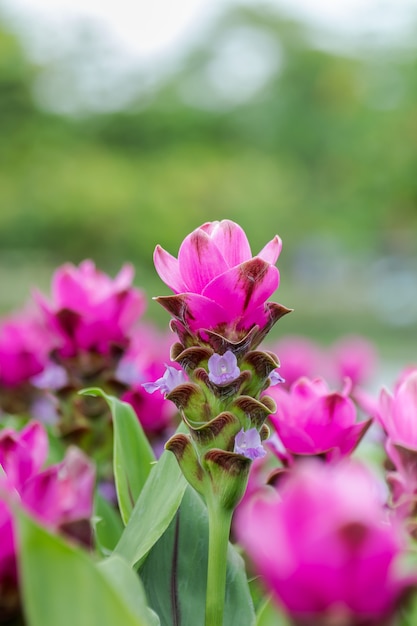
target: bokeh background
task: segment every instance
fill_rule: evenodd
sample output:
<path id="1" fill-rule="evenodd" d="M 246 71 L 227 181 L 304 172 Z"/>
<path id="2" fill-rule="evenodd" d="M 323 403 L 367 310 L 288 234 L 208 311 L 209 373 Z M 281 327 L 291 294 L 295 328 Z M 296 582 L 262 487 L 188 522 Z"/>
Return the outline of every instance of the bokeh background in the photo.
<path id="1" fill-rule="evenodd" d="M 326 344 L 346 333 L 361 333 L 374 340 L 386 363 L 402 365 L 417 358 L 417 0 L 303 1 L 235 2 L 231 0 L 145 3 L 126 0 L 110 2 L 47 0 L 3 0 L 0 7 L 0 306 L 2 314 L 22 305 L 34 284 L 47 292 L 54 266 L 91 257 L 103 269 L 114 274 L 126 260 L 136 266 L 136 284 L 145 288 L 150 296 L 168 293 L 153 270 L 152 251 L 158 242 L 175 255 L 184 236 L 206 220 L 230 218 L 246 228 L 254 253 L 278 232 L 285 244 L 280 261 L 281 285 L 276 299 L 296 310 L 276 326 L 275 336 L 299 333 Z M 146 316 L 166 325 L 167 315 L 151 302 Z"/>

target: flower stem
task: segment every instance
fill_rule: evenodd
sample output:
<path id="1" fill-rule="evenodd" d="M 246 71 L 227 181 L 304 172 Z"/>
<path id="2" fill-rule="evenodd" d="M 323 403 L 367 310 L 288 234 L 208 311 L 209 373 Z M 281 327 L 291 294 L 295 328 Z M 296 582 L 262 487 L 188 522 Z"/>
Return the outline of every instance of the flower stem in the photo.
<path id="1" fill-rule="evenodd" d="M 209 543 L 206 608 L 205 626 L 222 626 L 225 600 L 226 577 L 227 561 L 227 551 L 233 510 L 226 509 L 214 498 L 207 501 L 209 524 Z"/>

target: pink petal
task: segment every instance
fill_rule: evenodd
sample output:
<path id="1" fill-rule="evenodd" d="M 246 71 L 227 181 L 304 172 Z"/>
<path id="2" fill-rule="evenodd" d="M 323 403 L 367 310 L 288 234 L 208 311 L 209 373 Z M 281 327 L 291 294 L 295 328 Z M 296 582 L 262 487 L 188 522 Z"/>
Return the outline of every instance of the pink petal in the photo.
<path id="1" fill-rule="evenodd" d="M 165 284 L 176 293 L 188 292 L 189 290 L 180 273 L 179 263 L 178 260 L 160 246 L 157 245 L 154 252 L 154 263 L 157 273 Z"/>
<path id="2" fill-rule="evenodd" d="M 274 266 L 281 252 L 282 248 L 282 242 L 281 238 L 277 235 L 271 240 L 271 241 L 267 243 L 257 256 L 264 260 Z"/>
<path id="3" fill-rule="evenodd" d="M 229 315 L 229 312 L 225 310 L 216 303 L 201 295 L 188 293 L 184 294 L 179 294 L 175 296 L 163 296 L 156 299 L 169 313 L 184 323 L 192 332 L 196 332 L 202 329 L 211 329 L 216 328 L 219 324 L 229 323 L 233 317 Z"/>
<path id="4" fill-rule="evenodd" d="M 223 220 L 219 222 L 214 222 L 212 227 L 208 233 L 218 248 L 229 267 L 233 267 L 242 263 L 252 258 L 250 246 L 246 235 L 243 229 L 237 224 L 230 220 Z"/>
<path id="5" fill-rule="evenodd" d="M 134 276 L 135 271 L 133 265 L 128 263 L 123 266 L 120 271 L 112 282 L 113 284 L 113 288 L 115 292 L 127 290 L 131 287 Z"/>
<path id="6" fill-rule="evenodd" d="M 81 311 L 87 307 L 89 303 L 86 291 L 80 283 L 77 268 L 68 263 L 59 268 L 54 274 L 52 280 L 52 291 L 54 303 L 56 309 L 68 308 L 74 311 Z"/>
<path id="7" fill-rule="evenodd" d="M 245 314 L 264 304 L 279 285 L 279 270 L 256 257 L 216 277 L 203 291 L 204 296 L 214 301 L 227 310 L 231 317 L 237 320 Z"/>
<path id="8" fill-rule="evenodd" d="M 211 282 L 214 278 L 225 272 L 229 268 L 219 249 L 209 235 L 208 235 L 201 229 L 197 229 L 187 236 L 181 245 L 179 252 L 178 259 L 180 271 L 185 283 L 189 287 L 185 291 L 201 294 L 206 285 Z"/>

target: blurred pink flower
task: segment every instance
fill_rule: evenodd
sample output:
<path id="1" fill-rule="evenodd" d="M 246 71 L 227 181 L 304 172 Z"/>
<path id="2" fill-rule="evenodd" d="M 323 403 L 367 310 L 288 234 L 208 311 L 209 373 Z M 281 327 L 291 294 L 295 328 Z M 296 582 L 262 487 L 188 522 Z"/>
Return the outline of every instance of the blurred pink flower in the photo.
<path id="1" fill-rule="evenodd" d="M 91 260 L 85 260 L 77 267 L 71 264 L 66 264 L 57 269 L 52 279 L 52 303 L 48 302 L 41 294 L 36 294 L 38 302 L 45 315 L 47 325 L 59 337 L 60 345 L 59 351 L 62 357 L 71 357 L 82 351 L 94 351 L 101 354 L 109 354 L 113 346 L 125 346 L 133 326 L 145 309 L 145 296 L 137 289 L 132 286 L 133 274 L 133 267 L 126 264 L 114 279 L 97 269 Z"/>
<path id="2" fill-rule="evenodd" d="M 414 515 L 417 509 L 417 369 L 408 368 L 401 375 L 395 387 L 393 396 L 384 388 L 380 394 L 377 417 L 387 436 L 385 445 L 387 454 L 394 466 L 394 471 L 388 472 L 387 479 L 392 489 L 392 498 L 398 514 L 405 516 Z"/>
<path id="3" fill-rule="evenodd" d="M 297 380 L 303 376 L 313 378 L 325 375 L 324 366 L 324 356 L 318 345 L 309 339 L 299 336 L 287 336 L 273 344 L 272 351 L 278 355 L 280 362 L 280 368 L 279 373 L 284 379 L 284 385 L 287 389 Z"/>
<path id="4" fill-rule="evenodd" d="M 360 441 L 370 424 L 371 420 L 356 423 L 356 410 L 352 401 L 348 396 L 350 389 L 346 386 L 342 392 L 330 392 L 326 383 L 323 379 L 310 380 L 306 378 L 302 378 L 293 384 L 289 391 L 284 389 L 280 386 L 269 388 L 267 393 L 275 400 L 277 407 L 276 413 L 269 418 L 276 430 L 285 449 L 293 455 L 325 455 L 327 460 L 337 459 L 351 453 Z"/>
<path id="5" fill-rule="evenodd" d="M 404 538 L 395 522 L 389 520 L 381 501 L 379 485 L 363 467 L 350 463 L 327 465 L 311 460 L 298 465 L 280 484 L 279 492 L 252 498 L 239 512 L 235 526 L 238 538 L 252 560 L 256 572 L 260 574 L 278 602 L 287 610 L 296 625 L 314 626 L 328 624 L 341 624 L 349 626 L 383 626 L 392 617 L 406 589 L 412 581 L 400 575 L 397 568 L 397 561 L 402 552 Z"/>
<path id="6" fill-rule="evenodd" d="M 407 371 L 406 375 L 402 377 L 392 396 L 385 388 L 380 393 L 378 415 L 381 423 L 387 434 L 390 444 L 399 444 L 409 449 L 417 451 L 417 369 Z"/>
<path id="7" fill-rule="evenodd" d="M 330 352 L 331 368 L 338 381 L 342 381 L 346 378 L 350 378 L 354 386 L 364 384 L 368 382 L 375 371 L 378 359 L 375 346 L 368 340 L 360 336 L 353 335 L 343 337 L 332 345 Z"/>
<path id="8" fill-rule="evenodd" d="M 22 313 L 0 321 L 0 387 L 13 388 L 25 383 L 29 382 L 30 378 L 42 372 L 46 364 L 48 352 L 52 345 L 45 329 L 34 315 L 30 313 Z"/>
<path id="9" fill-rule="evenodd" d="M 13 515 L 10 505 L 14 502 L 19 503 L 41 523 L 53 530 L 59 530 L 83 543 L 91 543 L 90 519 L 93 509 L 93 495 L 95 479 L 94 467 L 79 449 L 69 448 L 64 459 L 61 463 L 42 469 L 48 453 L 48 438 L 45 430 L 38 422 L 32 422 L 19 432 L 6 428 L 0 431 L 0 468 L 2 472 L 0 479 L 0 527 L 1 531 L 0 550 L 0 587 L 2 591 L 0 605 L 0 614 L 4 610 L 3 603 L 8 604 L 4 594 L 5 589 L 15 600 L 18 581 L 16 563 L 17 546 L 13 528 Z"/>
<path id="10" fill-rule="evenodd" d="M 116 378 L 129 387 L 122 395 L 122 399 L 132 405 L 145 432 L 151 436 L 161 432 L 172 424 L 174 417 L 177 413 L 177 407 L 170 401 L 165 399 L 163 395 L 159 393 L 151 395 L 145 391 L 142 384 L 151 381 L 155 381 L 163 376 L 165 369 L 165 363 L 169 360 L 170 348 L 172 341 L 172 333 L 161 333 L 156 327 L 149 324 L 140 324 L 134 331 L 129 349 L 116 370 Z"/>
<path id="11" fill-rule="evenodd" d="M 257 256 L 253 257 L 245 232 L 239 225 L 229 220 L 222 220 L 203 224 L 186 237 L 179 248 L 178 260 L 158 245 L 155 250 L 154 257 L 155 267 L 160 277 L 176 295 L 157 298 L 159 302 L 174 316 L 193 332 L 197 332 L 202 329 L 219 330 L 224 335 L 233 339 L 241 331 L 246 332 L 256 324 L 262 329 L 270 323 L 273 303 L 265 302 L 279 286 L 279 273 L 275 265 L 281 251 L 282 243 L 277 235 L 262 249 Z"/>

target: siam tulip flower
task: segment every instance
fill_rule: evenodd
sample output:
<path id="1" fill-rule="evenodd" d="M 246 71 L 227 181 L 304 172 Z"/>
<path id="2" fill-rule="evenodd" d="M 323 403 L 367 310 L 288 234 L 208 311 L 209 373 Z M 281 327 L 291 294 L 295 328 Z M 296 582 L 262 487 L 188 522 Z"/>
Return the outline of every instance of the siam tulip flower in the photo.
<path id="1" fill-rule="evenodd" d="M 253 258 L 246 234 L 239 225 L 229 220 L 204 223 L 183 240 L 177 259 L 157 245 L 154 256 L 155 267 L 160 277 L 176 295 L 156 298 L 174 317 L 187 332 L 207 337 L 206 331 L 212 331 L 233 342 L 241 340 L 255 327 L 265 334 L 278 318 L 288 312 L 283 306 L 266 302 L 279 286 L 279 273 L 275 265 L 282 248 L 280 237 L 276 236 Z"/>
<path id="2" fill-rule="evenodd" d="M 388 626 L 412 581 L 399 573 L 398 562 L 404 551 L 404 537 L 394 520 L 390 522 L 380 496 L 380 486 L 363 467 L 349 463 L 327 465 L 311 460 L 301 464 L 282 480 L 279 492 L 251 498 L 240 510 L 236 522 L 238 540 L 246 550 L 257 572 L 278 603 L 283 606 L 296 626 L 321 626 L 333 624 L 342 626 Z"/>
<path id="3" fill-rule="evenodd" d="M 173 425 L 174 419 L 177 414 L 177 410 L 174 404 L 159 393 L 148 393 L 142 385 L 147 381 L 155 381 L 163 377 L 165 369 L 164 363 L 170 358 L 170 348 L 172 341 L 171 333 L 161 333 L 155 326 L 148 324 L 141 324 L 133 331 L 130 348 L 118 365 L 115 375 L 115 379 L 127 387 L 121 396 L 122 400 L 132 405 L 142 426 L 149 437 L 153 439 L 157 435 L 162 434 Z"/>
<path id="4" fill-rule="evenodd" d="M 30 422 L 20 433 L 6 427 L 0 433 L 0 526 L 2 530 L 0 545 L 0 621 L 10 617 L 18 608 L 18 577 L 16 565 L 16 553 L 18 549 L 14 531 L 12 503 L 19 504 L 31 514 L 41 523 L 52 530 L 59 531 L 85 544 L 90 544 L 91 540 L 90 519 L 92 514 L 95 477 L 94 467 L 77 448 L 69 448 L 63 461 L 55 465 L 42 469 L 48 453 L 48 437 L 43 427 L 38 422 Z"/>
<path id="5" fill-rule="evenodd" d="M 342 381 L 346 378 L 350 378 L 354 387 L 368 382 L 375 370 L 377 362 L 377 356 L 375 347 L 370 341 L 360 336 L 345 336 L 338 341 L 331 347 L 330 354 L 332 365 L 332 370 L 337 374 L 338 380 Z"/>
<path id="6" fill-rule="evenodd" d="M 277 406 L 276 413 L 270 416 L 270 420 L 275 428 L 286 451 L 295 456 L 302 455 L 324 455 L 327 460 L 333 460 L 350 454 L 358 444 L 370 425 L 371 420 L 356 423 L 356 410 L 352 400 L 347 396 L 350 390 L 348 385 L 342 392 L 330 392 L 326 383 L 323 379 L 310 380 L 306 378 L 300 378 L 288 391 L 279 386 L 268 390 L 269 395 L 273 398 Z"/>
<path id="7" fill-rule="evenodd" d="M 23 312 L 0 321 L 0 410 L 12 414 L 19 414 L 28 412 L 37 394 L 32 382 L 33 377 L 41 374 L 46 366 L 49 352 L 53 346 L 51 339 L 43 326 L 32 312 Z"/>
<path id="8" fill-rule="evenodd" d="M 309 339 L 305 337 L 295 336 L 287 336 L 273 344 L 273 351 L 276 352 L 280 359 L 280 373 L 284 379 L 284 387 L 289 388 L 297 380 L 302 377 L 314 378 L 325 375 L 325 361 L 324 356 L 319 346 Z"/>
<path id="9" fill-rule="evenodd" d="M 24 383 L 28 382 L 30 378 L 42 372 L 47 360 L 47 352 L 49 347 L 45 330 L 34 316 L 26 314 L 21 314 L 4 320 L 0 324 L 0 386 L 5 387 L 15 388 Z"/>
<path id="10" fill-rule="evenodd" d="M 50 329 L 59 339 L 59 355 L 64 358 L 73 357 L 82 352 L 92 352 L 108 356 L 115 347 L 125 347 L 133 326 L 144 310 L 145 306 L 144 294 L 132 286 L 133 266 L 125 265 L 114 280 L 97 269 L 92 261 L 86 259 L 77 267 L 71 264 L 66 264 L 56 270 L 52 282 L 52 303 L 48 302 L 41 294 L 37 294 L 37 299 Z"/>
<path id="11" fill-rule="evenodd" d="M 417 369 L 408 369 L 406 373 L 402 374 L 392 396 L 385 388 L 381 391 L 377 416 L 380 423 L 387 434 L 386 449 L 388 455 L 393 464 L 396 471 L 389 473 L 388 477 L 393 493 L 393 499 L 395 506 L 400 507 L 399 512 L 406 515 L 413 514 L 417 508 L 417 374 Z"/>

